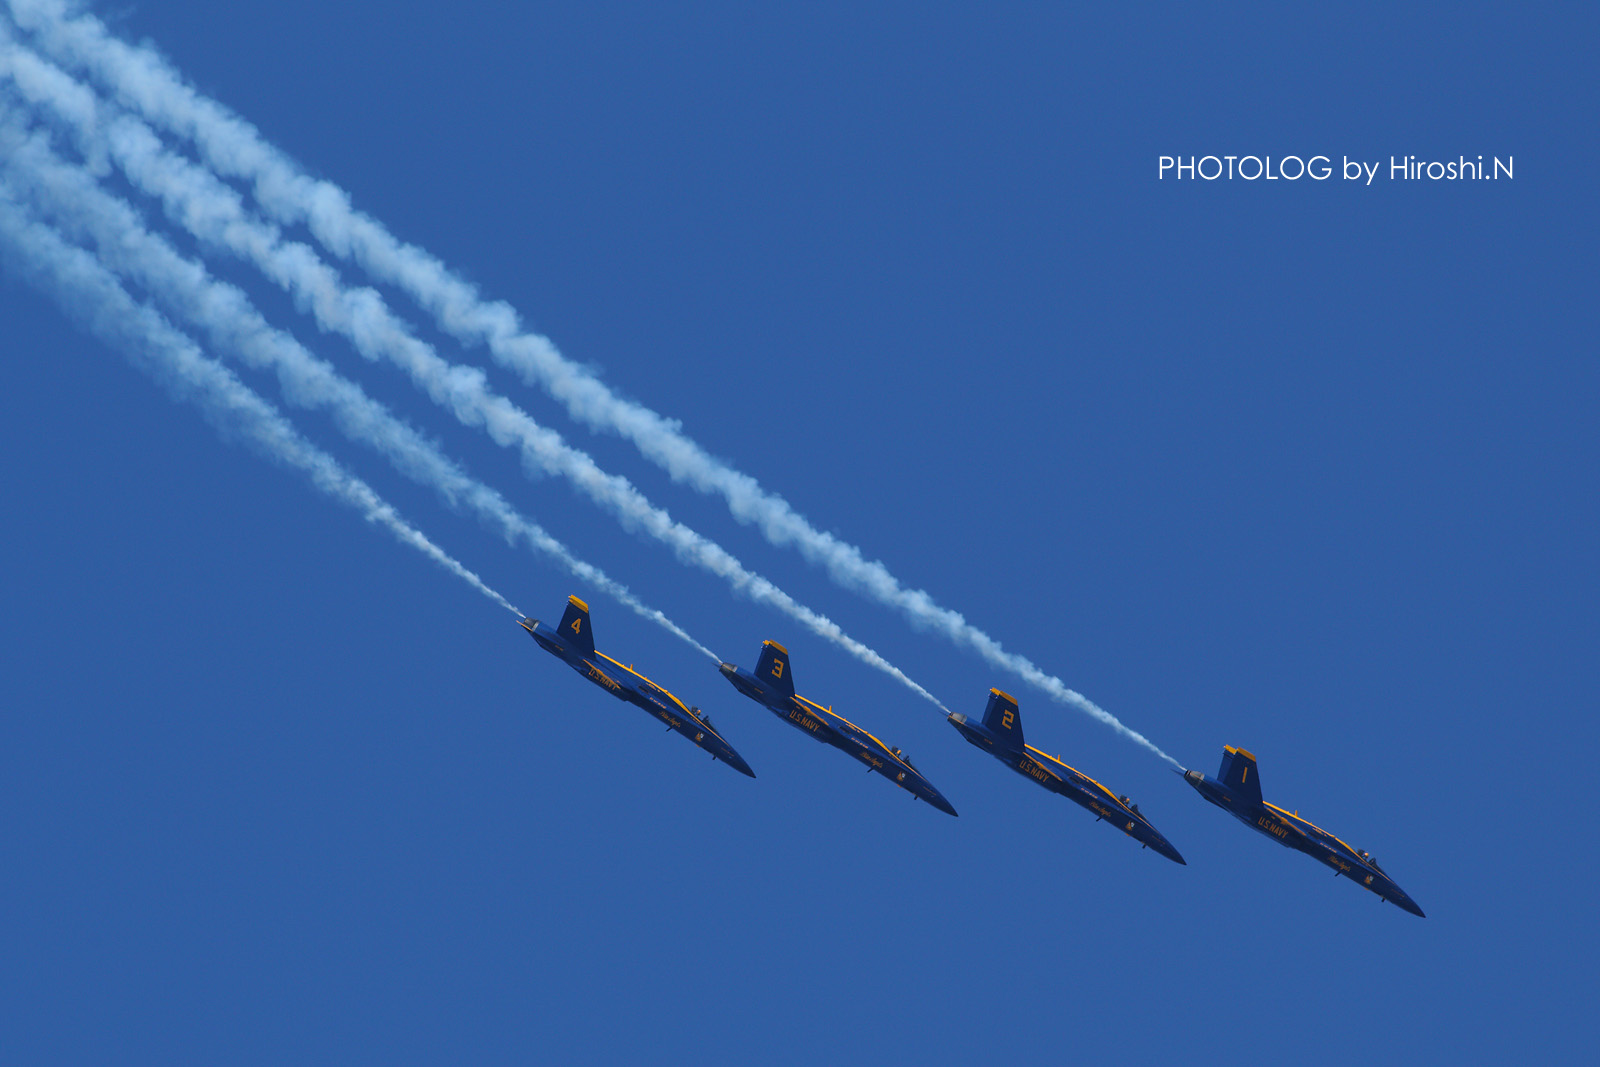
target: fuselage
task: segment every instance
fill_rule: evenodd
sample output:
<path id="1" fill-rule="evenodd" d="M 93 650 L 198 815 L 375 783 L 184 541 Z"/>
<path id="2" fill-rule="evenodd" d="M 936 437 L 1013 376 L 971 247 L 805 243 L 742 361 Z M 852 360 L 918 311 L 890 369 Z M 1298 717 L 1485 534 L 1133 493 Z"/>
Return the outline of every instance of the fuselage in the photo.
<path id="1" fill-rule="evenodd" d="M 1306 854 L 1412 914 L 1423 917 L 1423 911 L 1377 864 L 1370 854 L 1353 848 L 1337 837 L 1297 815 L 1265 801 L 1259 802 L 1232 789 L 1225 783 L 1194 770 L 1187 770 L 1183 777 L 1203 797 L 1260 833 L 1285 846 Z"/>
<path id="2" fill-rule="evenodd" d="M 639 707 L 713 756 L 749 777 L 756 777 L 748 765 L 711 724 L 709 718 L 697 709 L 688 707 L 674 695 L 629 667 L 602 653 L 585 654 L 563 639 L 559 631 L 536 620 L 522 619 L 521 625 L 543 649 L 555 656 L 591 682 L 619 699 Z"/>
<path id="3" fill-rule="evenodd" d="M 959 713 L 952 713 L 948 720 L 967 741 L 994 756 L 1007 766 L 1050 791 L 1066 797 L 1149 848 L 1180 864 L 1187 864 L 1180 854 L 1142 815 L 1132 803 L 1114 794 L 1101 783 L 1026 743 L 1019 752 L 999 743 L 980 722 L 976 722 Z"/>
<path id="4" fill-rule="evenodd" d="M 759 678 L 731 663 L 722 663 L 719 670 L 741 693 L 761 704 L 796 729 L 851 756 L 920 799 L 953 816 L 958 814 L 947 800 L 903 755 L 844 717 L 803 697 L 786 693 L 767 685 Z"/>

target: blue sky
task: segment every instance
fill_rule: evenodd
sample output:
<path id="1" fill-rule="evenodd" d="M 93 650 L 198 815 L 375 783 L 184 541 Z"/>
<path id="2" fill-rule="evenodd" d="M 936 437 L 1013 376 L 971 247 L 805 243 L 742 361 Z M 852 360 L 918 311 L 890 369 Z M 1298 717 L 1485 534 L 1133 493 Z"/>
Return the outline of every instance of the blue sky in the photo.
<path id="1" fill-rule="evenodd" d="M 1228 743 L 1257 753 L 1267 797 L 1372 852 L 1429 914 L 1418 921 L 1223 817 L 1138 746 L 850 592 L 497 368 L 497 389 L 968 715 L 994 685 L 1017 694 L 1031 742 L 1133 798 L 1190 863 L 1170 865 L 966 746 L 931 705 L 640 537 L 438 410 L 390 369 L 366 363 L 241 264 L 208 260 L 266 313 L 722 657 L 750 667 L 764 638 L 788 645 L 799 690 L 907 750 L 962 815 L 941 816 L 745 701 L 687 646 L 437 502 L 307 413 L 295 422 L 530 616 L 553 619 L 570 592 L 590 599 L 599 646 L 710 713 L 760 777 L 736 775 L 543 656 L 502 609 L 212 429 L 22 283 L 3 283 L 0 686 L 0 899 L 9 932 L 0 975 L 0 1057 L 10 1062 L 966 1062 L 1007 1054 L 1134 1062 L 1198 1053 L 1257 1062 L 1579 1059 L 1592 1045 L 1597 503 L 1592 11 L 1393 10 L 1069 11 L 1042 5 L 978 14 L 957 5 L 531 9 L 469 1 L 438 8 L 288 2 L 97 9 L 374 216 L 520 310 L 532 327 L 831 530 L 1208 774 Z M 1375 182 L 1158 181 L 1158 157 L 1211 153 L 1383 160 Z M 1514 157 L 1512 181 L 1392 181 L 1388 158 Z M 481 351 L 448 347 L 400 293 L 385 294 L 453 359 L 488 365 Z"/>

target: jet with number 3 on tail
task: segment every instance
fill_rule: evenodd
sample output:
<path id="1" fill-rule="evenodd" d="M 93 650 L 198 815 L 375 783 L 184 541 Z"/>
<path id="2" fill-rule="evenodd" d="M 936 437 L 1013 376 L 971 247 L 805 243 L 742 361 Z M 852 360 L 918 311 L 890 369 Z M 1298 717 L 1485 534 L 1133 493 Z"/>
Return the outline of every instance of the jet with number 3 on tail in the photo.
<path id="1" fill-rule="evenodd" d="M 977 724 L 958 712 L 950 714 L 948 720 L 966 740 L 1026 777 L 1078 804 L 1149 848 L 1180 864 L 1187 864 L 1179 852 L 1161 835 L 1126 797 L 1117 796 L 1097 781 L 1024 742 L 1017 700 L 999 689 L 991 689 L 982 722 Z"/>
<path id="2" fill-rule="evenodd" d="M 1423 911 L 1381 868 L 1370 854 L 1352 848 L 1340 839 L 1293 813 L 1263 801 L 1254 754 L 1226 745 L 1218 776 L 1214 780 L 1195 770 L 1184 771 L 1183 777 L 1203 797 L 1263 834 L 1332 867 L 1336 877 L 1341 874 L 1414 915 L 1424 917 Z"/>
<path id="3" fill-rule="evenodd" d="M 918 798 L 953 816 L 958 813 L 935 787 L 916 769 L 899 749 L 890 748 L 877 738 L 834 712 L 796 694 L 789 668 L 789 656 L 784 647 L 770 640 L 764 642 L 755 673 L 750 673 L 731 663 L 722 663 L 718 669 L 740 692 L 761 704 L 799 730 L 852 756 Z"/>
<path id="4" fill-rule="evenodd" d="M 701 748 L 741 773 L 754 778 L 754 772 L 712 725 L 708 717 L 697 708 L 686 707 L 679 699 L 628 667 L 595 650 L 588 605 L 576 596 L 571 596 L 559 626 L 554 628 L 532 619 L 521 619 L 520 624 L 542 648 L 556 656 L 593 683 L 620 699 L 641 708 Z"/>

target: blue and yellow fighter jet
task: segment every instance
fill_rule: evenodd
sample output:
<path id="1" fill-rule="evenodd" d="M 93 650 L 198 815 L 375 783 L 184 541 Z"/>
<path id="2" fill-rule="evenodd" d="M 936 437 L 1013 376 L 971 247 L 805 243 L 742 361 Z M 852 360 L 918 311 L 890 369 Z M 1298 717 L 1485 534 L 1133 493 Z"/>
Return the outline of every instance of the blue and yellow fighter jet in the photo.
<path id="1" fill-rule="evenodd" d="M 731 663 L 722 663 L 718 669 L 740 692 L 761 704 L 801 731 L 852 756 L 910 793 L 953 817 L 958 813 L 935 787 L 923 777 L 900 750 L 890 748 L 877 738 L 832 711 L 796 695 L 789 667 L 789 656 L 784 647 L 770 640 L 764 642 L 755 673 L 751 674 Z"/>
<path id="2" fill-rule="evenodd" d="M 1340 839 L 1303 819 L 1263 800 L 1257 772 L 1256 757 L 1247 751 L 1226 745 L 1218 776 L 1215 780 L 1193 770 L 1184 771 L 1183 777 L 1203 797 L 1253 828 L 1286 846 L 1302 852 L 1332 867 L 1336 876 L 1343 875 L 1416 916 L 1424 917 L 1423 911 L 1381 868 L 1369 853 L 1352 848 Z"/>
<path id="3" fill-rule="evenodd" d="M 519 623 L 542 648 L 564 661 L 577 672 L 611 694 L 648 712 L 710 754 L 746 776 L 756 777 L 748 765 L 715 729 L 707 716 L 697 708 L 686 707 L 678 698 L 617 661 L 595 650 L 588 606 L 576 596 L 570 596 L 559 627 L 554 629 L 536 620 L 524 618 Z"/>
<path id="4" fill-rule="evenodd" d="M 950 713 L 948 720 L 966 740 L 1026 777 L 1078 804 L 1149 848 L 1180 864 L 1187 865 L 1182 856 L 1148 821 L 1128 798 L 1114 795 L 1102 784 L 1024 742 L 1017 700 L 1010 695 L 992 687 L 981 725 L 973 722 L 961 713 Z"/>

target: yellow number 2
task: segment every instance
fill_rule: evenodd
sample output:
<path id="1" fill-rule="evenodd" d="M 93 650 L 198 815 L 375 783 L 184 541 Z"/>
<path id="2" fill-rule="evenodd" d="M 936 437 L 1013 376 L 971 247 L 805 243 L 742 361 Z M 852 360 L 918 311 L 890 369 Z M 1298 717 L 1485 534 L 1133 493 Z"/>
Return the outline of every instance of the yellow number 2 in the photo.
<path id="1" fill-rule="evenodd" d="M 1014 723 L 1014 714 L 1010 709 L 1004 712 L 1002 723 L 1004 727 L 1008 729 L 1012 727 Z"/>

